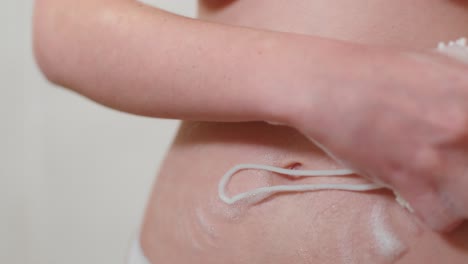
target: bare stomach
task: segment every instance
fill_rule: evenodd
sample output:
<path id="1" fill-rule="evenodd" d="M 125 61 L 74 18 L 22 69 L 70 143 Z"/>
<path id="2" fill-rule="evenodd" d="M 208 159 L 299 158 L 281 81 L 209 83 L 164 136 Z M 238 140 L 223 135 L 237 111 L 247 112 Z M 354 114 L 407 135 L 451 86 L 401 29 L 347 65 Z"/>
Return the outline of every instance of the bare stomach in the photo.
<path id="1" fill-rule="evenodd" d="M 448 238 L 429 231 L 395 201 L 393 193 L 384 190 L 361 193 L 331 190 L 301 193 L 278 194 L 253 205 L 227 205 L 218 198 L 218 183 L 223 174 L 238 163 L 256 163 L 286 168 L 307 169 L 334 169 L 340 166 L 294 129 L 259 122 L 243 123 L 218 123 L 184 122 L 162 166 L 147 207 L 141 235 L 143 250 L 152 263 L 378 263 L 468 263 L 468 225 L 464 225 Z M 201 3 L 200 15 L 202 19 L 225 23 L 324 36 L 371 44 L 424 48 L 433 47 L 441 40 L 445 41 L 468 35 L 468 1 L 430 0 L 401 1 L 327 0 L 282 1 L 278 0 L 236 1 L 216 1 L 206 0 Z M 296 180 L 266 172 L 248 170 L 239 173 L 229 186 L 229 193 L 238 193 L 258 187 L 282 184 L 346 182 L 352 183 L 361 181 L 353 178 Z"/>

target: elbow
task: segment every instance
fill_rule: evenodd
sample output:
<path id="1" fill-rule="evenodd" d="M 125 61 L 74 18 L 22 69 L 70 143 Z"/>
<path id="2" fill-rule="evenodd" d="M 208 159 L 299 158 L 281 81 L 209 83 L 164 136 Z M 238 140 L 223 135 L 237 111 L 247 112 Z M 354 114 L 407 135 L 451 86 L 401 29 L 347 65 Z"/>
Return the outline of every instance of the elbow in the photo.
<path id="1" fill-rule="evenodd" d="M 44 77 L 50 82 L 56 84 L 59 82 L 57 71 L 55 70 L 55 66 L 53 62 L 49 58 L 49 52 L 47 49 L 47 45 L 45 45 L 45 41 L 39 38 L 35 33 L 34 37 L 33 46 L 34 59 L 38 68 Z"/>
<path id="2" fill-rule="evenodd" d="M 81 65 L 92 60 L 93 54 L 97 46 L 96 39 L 103 32 L 98 30 L 103 10 L 109 9 L 134 0 L 35 0 L 32 37 L 33 43 L 33 52 L 36 63 L 38 67 L 48 81 L 63 86 L 71 88 L 74 79 L 77 71 L 85 71 Z"/>
<path id="3" fill-rule="evenodd" d="M 51 37 L 53 34 L 53 20 L 50 16 L 54 6 L 54 0 L 36 0 L 34 6 L 32 39 L 33 41 L 33 52 L 36 63 L 40 70 L 48 81 L 55 83 L 59 82 L 57 58 L 54 58 L 54 50 L 57 45 L 57 40 Z"/>

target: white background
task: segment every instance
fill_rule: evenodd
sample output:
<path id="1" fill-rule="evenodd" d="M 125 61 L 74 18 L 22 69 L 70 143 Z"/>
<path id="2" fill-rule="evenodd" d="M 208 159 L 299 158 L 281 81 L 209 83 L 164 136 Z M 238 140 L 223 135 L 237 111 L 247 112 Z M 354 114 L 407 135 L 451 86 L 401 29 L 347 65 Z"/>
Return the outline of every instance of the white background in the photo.
<path id="1" fill-rule="evenodd" d="M 179 122 L 138 117 L 109 110 L 66 90 L 47 84 L 34 63 L 31 45 L 31 18 L 34 1 L 28 0 L 0 1 L 0 263 L 11 264 L 46 264 L 123 263 L 131 239 L 138 228 L 146 201 L 158 167 Z M 194 16 L 196 11 L 196 0 L 154 1 L 144 1 L 187 16 Z"/>

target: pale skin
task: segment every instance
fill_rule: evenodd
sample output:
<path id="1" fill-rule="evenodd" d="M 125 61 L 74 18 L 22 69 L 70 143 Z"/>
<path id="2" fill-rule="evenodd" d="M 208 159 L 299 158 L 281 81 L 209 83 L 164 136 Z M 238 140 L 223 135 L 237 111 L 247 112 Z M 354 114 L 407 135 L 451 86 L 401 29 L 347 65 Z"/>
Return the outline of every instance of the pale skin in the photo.
<path id="1" fill-rule="evenodd" d="M 205 3 L 205 21 L 184 18 L 132 1 L 120 0 L 37 0 L 35 16 L 35 52 L 39 66 L 50 81 L 71 89 L 109 107 L 141 115 L 196 121 L 234 122 L 231 127 L 241 134 L 251 126 L 260 131 L 267 125 L 250 125 L 237 122 L 265 121 L 283 124 L 291 128 L 268 127 L 272 132 L 287 137 L 302 137 L 317 140 L 340 159 L 363 176 L 382 182 L 400 192 L 427 226 L 437 231 L 451 230 L 468 217 L 468 179 L 465 168 L 468 124 L 468 66 L 426 50 L 432 40 L 423 38 L 413 48 L 410 41 L 400 41 L 401 45 L 380 45 L 378 37 L 373 42 L 359 35 L 355 41 L 337 40 L 324 33 L 327 38 L 309 34 L 277 32 L 209 22 L 230 23 L 229 17 L 235 17 L 236 4 L 226 11 Z M 211 137 L 225 143 L 228 137 L 215 124 L 204 124 L 199 132 L 188 125 L 182 127 L 178 143 L 170 152 L 162 173 L 179 161 L 175 153 L 187 151 L 184 146 L 189 128 L 193 137 Z M 199 186 L 200 191 L 209 190 L 231 162 L 220 160 L 217 174 Z M 459 22 L 468 16 L 457 13 L 453 21 L 444 21 L 459 36 L 466 35 Z M 263 24 L 252 19 L 250 26 L 275 30 L 276 26 Z M 264 145 L 287 150 L 275 137 Z M 156 199 L 164 192 L 160 190 L 149 203 L 165 211 Z M 146 223 L 148 233 L 159 228 Z M 246 11 L 246 20 L 230 19 L 240 25 L 249 18 Z M 433 0 L 424 4 L 430 6 L 444 1 Z M 163 176 L 160 185 L 172 185 Z M 285 166 L 289 163 L 281 160 L 278 165 Z M 292 148 L 298 154 L 302 147 Z M 204 149 L 208 154 L 218 155 L 214 152 Z M 234 230 L 226 231 L 232 238 Z M 147 242 L 146 248 L 151 250 L 151 243 Z M 152 218 L 148 212 L 147 222 Z M 184 198 L 177 196 L 181 203 Z M 297 139 L 304 145 L 306 141 Z"/>

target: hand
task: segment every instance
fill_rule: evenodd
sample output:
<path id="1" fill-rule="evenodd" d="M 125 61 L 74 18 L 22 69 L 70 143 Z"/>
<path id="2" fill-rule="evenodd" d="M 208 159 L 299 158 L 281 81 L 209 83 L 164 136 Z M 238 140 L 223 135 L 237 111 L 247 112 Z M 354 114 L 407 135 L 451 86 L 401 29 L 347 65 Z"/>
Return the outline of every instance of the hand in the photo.
<path id="1" fill-rule="evenodd" d="M 289 122 L 312 140 L 321 144 L 323 148 L 346 166 L 365 176 L 382 183 L 399 192 L 412 207 L 417 215 L 433 229 L 441 231 L 447 231 L 453 228 L 464 219 L 468 218 L 468 66 L 442 55 L 431 52 L 426 53 L 393 51 L 373 48 L 365 48 L 357 54 L 340 61 L 341 68 L 325 82 L 327 86 L 320 92 L 308 93 L 307 89 L 298 92 L 298 97 L 293 98 L 297 106 L 288 110 Z M 312 100 L 319 103 L 309 104 Z"/>

